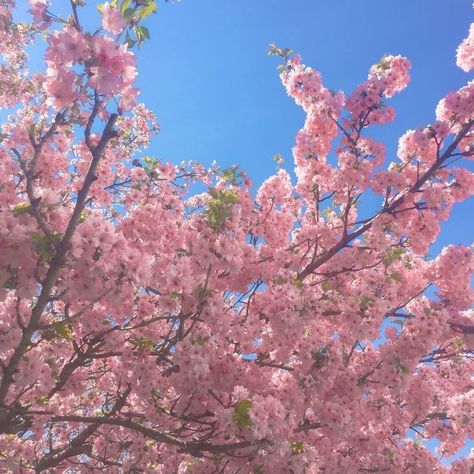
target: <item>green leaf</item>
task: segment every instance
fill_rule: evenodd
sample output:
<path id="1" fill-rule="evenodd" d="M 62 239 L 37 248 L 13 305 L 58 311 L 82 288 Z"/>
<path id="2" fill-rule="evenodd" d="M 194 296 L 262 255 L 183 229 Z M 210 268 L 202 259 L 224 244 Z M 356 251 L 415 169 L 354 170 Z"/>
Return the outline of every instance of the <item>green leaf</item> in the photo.
<path id="1" fill-rule="evenodd" d="M 175 290 L 171 292 L 170 297 L 172 299 L 175 301 L 181 301 L 179 300 L 183 299 L 183 294 Z"/>
<path id="2" fill-rule="evenodd" d="M 407 251 L 402 247 L 397 247 L 393 248 L 389 248 L 385 250 L 382 256 L 382 262 L 387 266 L 401 259 L 402 255 Z"/>
<path id="3" fill-rule="evenodd" d="M 360 307 L 361 311 L 363 311 L 367 310 L 369 306 L 371 306 L 374 302 L 374 298 L 367 296 L 362 296 L 360 299 Z"/>
<path id="4" fill-rule="evenodd" d="M 148 28 L 147 28 L 143 26 L 136 26 L 134 29 L 135 34 L 139 44 L 140 46 L 145 40 L 150 38 L 149 32 Z"/>
<path id="5" fill-rule="evenodd" d="M 402 278 L 402 276 L 400 272 L 392 272 L 389 276 L 389 278 L 398 282 L 401 282 Z"/>
<path id="6" fill-rule="evenodd" d="M 303 287 L 303 283 L 302 279 L 298 276 L 295 278 L 294 279 L 294 285 L 297 287 L 295 288 L 302 289 Z"/>
<path id="7" fill-rule="evenodd" d="M 220 192 L 215 188 L 209 188 L 208 192 L 211 196 L 212 198 L 217 200 L 220 199 Z"/>
<path id="8" fill-rule="evenodd" d="M 65 339 L 69 341 L 73 339 L 73 333 L 69 325 L 65 324 L 60 324 L 62 325 L 57 326 L 55 330 L 55 336 Z"/>
<path id="9" fill-rule="evenodd" d="M 94 398 L 96 394 L 94 390 L 91 390 L 91 391 L 87 393 L 86 397 L 90 400 Z"/>
<path id="10" fill-rule="evenodd" d="M 223 192 L 223 196 L 222 198 L 223 202 L 227 205 L 231 205 L 235 204 L 238 200 L 238 195 L 236 191 L 232 190 L 227 190 Z"/>
<path id="11" fill-rule="evenodd" d="M 303 453 L 304 453 L 304 442 L 300 441 L 294 441 L 296 442 L 291 442 L 291 451 L 293 455 L 299 455 Z"/>
<path id="12" fill-rule="evenodd" d="M 37 396 L 36 402 L 40 405 L 44 405 L 42 406 L 48 405 L 49 399 L 47 396 L 43 395 L 38 397 Z"/>
<path id="13" fill-rule="evenodd" d="M 54 249 L 51 244 L 46 237 L 41 234 L 37 232 L 32 232 L 31 236 L 37 252 L 43 260 L 48 261 L 51 259 L 54 253 Z"/>
<path id="14" fill-rule="evenodd" d="M 298 309 L 297 311 L 300 317 L 304 317 L 307 313 L 309 308 L 308 307 L 305 303 L 302 308 Z"/>
<path id="15" fill-rule="evenodd" d="M 409 374 L 410 372 L 409 368 L 406 366 L 402 364 L 400 364 L 400 368 L 403 374 Z"/>
<path id="16" fill-rule="evenodd" d="M 149 39 L 150 39 L 150 35 L 149 30 L 147 27 L 143 26 L 140 27 L 140 28 L 144 37 L 144 38 Z"/>
<path id="17" fill-rule="evenodd" d="M 154 348 L 154 344 L 152 340 L 141 337 L 139 337 L 131 339 L 131 341 L 134 345 L 140 349 L 146 349 L 153 350 Z"/>
<path id="18" fill-rule="evenodd" d="M 129 8 L 131 1 L 131 0 L 122 0 L 122 2 L 120 8 L 120 12 L 121 12 L 123 16 L 125 12 Z"/>
<path id="19" fill-rule="evenodd" d="M 452 344 L 455 350 L 458 351 L 462 350 L 463 348 L 463 341 L 461 337 L 455 337 L 457 338 L 453 339 Z"/>
<path id="20" fill-rule="evenodd" d="M 267 51 L 267 55 L 272 56 L 276 55 L 281 57 L 287 60 L 289 56 L 293 53 L 293 50 L 292 50 L 288 48 L 280 48 L 275 45 L 275 43 L 271 43 L 268 50 Z"/>
<path id="21" fill-rule="evenodd" d="M 146 156 L 142 158 L 145 163 L 145 169 L 147 172 L 148 173 L 155 170 L 159 162 L 159 160 L 151 157 L 152 156 Z"/>
<path id="22" fill-rule="evenodd" d="M 58 243 L 62 239 L 62 235 L 59 231 L 55 231 L 51 233 L 51 239 L 49 240 L 43 234 L 36 232 L 31 232 L 31 237 L 34 244 L 36 250 L 43 260 L 48 261 L 52 258 L 55 252 L 55 248 L 54 245 Z"/>
<path id="23" fill-rule="evenodd" d="M 126 22 L 131 22 L 129 21 L 133 20 L 135 14 L 135 10 L 132 8 L 127 8 L 123 13 L 123 17 Z"/>
<path id="24" fill-rule="evenodd" d="M 239 197 L 236 191 L 231 189 L 219 190 L 215 188 L 210 188 L 208 191 L 211 197 L 207 203 L 207 210 L 205 213 L 208 219 L 210 226 L 216 230 L 222 226 L 227 219 L 231 216 L 232 210 L 232 206 L 237 202 Z"/>
<path id="25" fill-rule="evenodd" d="M 58 231 L 53 231 L 51 234 L 52 240 L 56 243 L 57 243 L 61 240 L 62 236 L 62 233 Z"/>
<path id="26" fill-rule="evenodd" d="M 214 293 L 214 292 L 212 289 L 201 286 L 203 285 L 198 285 L 198 286 L 196 289 L 196 294 L 199 299 L 204 300 L 206 299 Z"/>
<path id="27" fill-rule="evenodd" d="M 191 342 L 193 345 L 204 346 L 206 339 L 205 338 L 201 336 L 197 336 L 197 337 L 191 339 Z"/>
<path id="28" fill-rule="evenodd" d="M 234 408 L 234 412 L 232 418 L 234 425 L 239 428 L 243 428 L 251 426 L 251 420 L 249 415 L 249 411 L 252 406 L 252 402 L 249 400 L 242 400 L 236 403 Z"/>
<path id="29" fill-rule="evenodd" d="M 234 185 L 236 184 L 238 179 L 242 176 L 242 173 L 238 172 L 238 166 L 233 166 L 233 167 L 223 170 L 223 172 L 222 176 L 225 182 L 229 184 Z"/>
<path id="30" fill-rule="evenodd" d="M 143 6 L 139 8 L 138 13 L 140 19 L 143 20 L 147 18 L 149 16 L 157 11 L 157 6 L 156 1 L 152 0 L 151 1 L 149 0 L 146 5 Z"/>
<path id="31" fill-rule="evenodd" d="M 387 55 L 386 53 L 376 65 L 379 69 L 386 70 L 390 68 L 390 66 L 387 60 Z"/>
<path id="32" fill-rule="evenodd" d="M 17 205 L 13 207 L 12 211 L 15 217 L 29 212 L 31 208 L 31 204 L 27 202 L 22 203 L 18 204 Z"/>
<path id="33" fill-rule="evenodd" d="M 60 339 L 64 339 L 67 341 L 72 341 L 74 338 L 74 334 L 71 329 L 69 325 L 65 323 L 62 323 L 57 325 L 54 329 L 49 329 L 42 331 L 42 337 L 48 341 L 52 341 Z M 52 362 L 48 362 L 48 366 L 52 364 Z"/>
<path id="34" fill-rule="evenodd" d="M 127 38 L 124 43 L 127 47 L 127 49 L 130 49 L 134 47 L 136 43 L 136 41 L 131 39 L 132 38 Z"/>

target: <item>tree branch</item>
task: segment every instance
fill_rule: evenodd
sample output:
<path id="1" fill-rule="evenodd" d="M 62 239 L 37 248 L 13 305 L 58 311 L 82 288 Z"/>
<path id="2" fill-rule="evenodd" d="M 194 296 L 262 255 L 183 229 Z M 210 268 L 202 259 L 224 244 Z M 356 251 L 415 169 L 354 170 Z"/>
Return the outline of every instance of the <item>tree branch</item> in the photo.
<path id="1" fill-rule="evenodd" d="M 299 279 L 302 281 L 316 269 L 328 261 L 341 250 L 345 248 L 349 243 L 369 230 L 372 226 L 375 220 L 380 217 L 383 213 L 391 213 L 399 206 L 403 203 L 407 195 L 418 191 L 440 168 L 445 161 L 449 158 L 463 138 L 468 134 L 474 123 L 474 119 L 465 124 L 443 154 L 431 167 L 423 176 L 419 178 L 407 192 L 400 196 L 389 205 L 384 207 L 365 224 L 351 234 L 345 236 L 334 246 L 325 253 L 315 260 L 311 262 L 303 269 L 299 275 Z"/>
<path id="2" fill-rule="evenodd" d="M 19 343 L 10 359 L 9 363 L 3 369 L 3 375 L 0 387 L 0 406 L 4 404 L 10 385 L 13 380 L 13 376 L 22 357 L 29 345 L 32 337 L 37 328 L 44 309 L 50 298 L 50 293 L 57 281 L 60 270 L 64 263 L 65 256 L 68 250 L 71 239 L 80 220 L 81 214 L 84 208 L 88 193 L 93 182 L 96 178 L 95 174 L 102 154 L 108 142 L 115 134 L 113 128 L 118 115 L 112 113 L 105 127 L 99 143 L 92 151 L 92 160 L 87 174 L 82 187 L 78 193 L 77 200 L 68 225 L 63 237 L 57 246 L 56 250 L 42 284 L 41 292 L 33 309 L 31 315 L 30 322 L 24 329 Z M 0 411 L 0 423 L 5 414 Z"/>

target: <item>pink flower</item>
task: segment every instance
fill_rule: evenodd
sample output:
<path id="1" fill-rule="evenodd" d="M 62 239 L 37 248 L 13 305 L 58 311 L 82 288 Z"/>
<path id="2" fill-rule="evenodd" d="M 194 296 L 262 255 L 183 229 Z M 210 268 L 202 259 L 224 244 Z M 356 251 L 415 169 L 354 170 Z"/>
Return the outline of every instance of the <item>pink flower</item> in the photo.
<path id="1" fill-rule="evenodd" d="M 99 36 L 93 37 L 93 47 L 95 55 L 96 62 L 100 65 L 108 67 L 110 64 L 110 62 L 117 54 L 118 47 L 115 41 L 109 38 Z"/>
<path id="2" fill-rule="evenodd" d="M 100 93 L 109 94 L 113 93 L 117 88 L 119 84 L 119 77 L 113 74 L 105 67 L 96 66 L 90 68 L 92 75 L 89 81 L 89 85 L 95 89 Z"/>
<path id="3" fill-rule="evenodd" d="M 38 29 L 43 30 L 47 29 L 51 22 L 50 18 L 47 15 L 46 11 L 49 3 L 48 0 L 29 0 L 31 7 L 29 11 L 33 16 L 34 20 L 34 24 L 36 25 Z"/>
<path id="4" fill-rule="evenodd" d="M 379 63 L 371 67 L 369 74 L 369 80 L 375 81 L 377 78 L 381 83 L 385 97 L 390 98 L 396 93 L 401 92 L 408 84 L 410 80 L 409 71 L 411 64 L 408 59 L 400 55 L 396 56 L 388 55 L 383 58 Z"/>
<path id="5" fill-rule="evenodd" d="M 466 72 L 468 72 L 474 69 L 474 22 L 470 26 L 469 34 L 467 38 L 465 38 L 459 46 L 457 50 L 456 63 L 460 68 Z"/>
<path id="6" fill-rule="evenodd" d="M 474 81 L 469 81 L 467 85 L 461 88 L 457 91 L 448 93 L 446 97 L 440 101 L 436 109 L 436 116 L 439 121 L 444 121 L 448 122 L 454 116 L 458 117 L 459 122 L 466 122 L 474 116 L 473 109 L 474 111 Z M 456 123 L 452 130 L 456 131 L 460 127 L 459 123 Z"/>
<path id="7" fill-rule="evenodd" d="M 115 35 L 120 34 L 125 27 L 126 23 L 120 11 L 107 3 L 106 2 L 103 8 L 103 13 L 102 24 L 103 28 Z"/>
<path id="8" fill-rule="evenodd" d="M 100 93 L 109 94 L 115 93 L 130 87 L 136 76 L 135 58 L 133 53 L 129 52 L 124 44 L 118 47 L 115 41 L 108 38 L 100 37 L 95 37 L 93 43 L 95 58 L 95 65 L 90 68 L 92 75 L 89 80 L 89 85 L 94 88 Z"/>
<path id="9" fill-rule="evenodd" d="M 61 67 L 57 69 L 50 68 L 49 67 L 44 87 L 48 95 L 47 104 L 58 110 L 60 110 L 72 104 L 72 102 L 78 98 L 78 95 L 74 88 L 74 82 L 76 78 L 75 72 L 64 67 Z"/>
<path id="10" fill-rule="evenodd" d="M 49 37 L 48 41 L 49 45 L 46 55 L 46 60 L 49 65 L 59 65 L 70 66 L 75 63 L 86 58 L 88 55 L 87 44 L 82 33 L 73 28 L 69 28 L 61 32 L 57 32 Z"/>
<path id="11" fill-rule="evenodd" d="M 132 109 L 136 105 L 137 101 L 137 97 L 139 93 L 139 91 L 137 88 L 129 87 L 123 91 L 120 96 L 119 106 L 122 113 L 123 112 L 128 111 Z"/>

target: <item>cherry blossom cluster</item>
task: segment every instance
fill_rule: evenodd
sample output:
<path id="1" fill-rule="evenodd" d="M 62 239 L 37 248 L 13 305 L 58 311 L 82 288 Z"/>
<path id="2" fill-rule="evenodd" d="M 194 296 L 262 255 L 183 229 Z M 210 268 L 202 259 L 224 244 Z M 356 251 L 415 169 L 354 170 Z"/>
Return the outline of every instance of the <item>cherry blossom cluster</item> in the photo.
<path id="1" fill-rule="evenodd" d="M 436 255 L 428 253 L 453 205 L 474 194 L 474 176 L 464 162 L 473 156 L 474 111 L 472 83 L 448 94 L 438 105 L 434 122 L 406 132 L 399 140 L 398 159 L 385 165 L 386 146 L 370 136 L 371 127 L 395 119 L 394 109 L 385 102 L 408 85 L 410 62 L 401 56 L 387 56 L 370 68 L 367 80 L 347 96 L 324 86 L 321 75 L 282 49 L 281 79 L 287 92 L 307 115 L 302 129 L 297 133 L 294 154 L 296 183 L 284 168 L 268 178 L 254 193 L 249 177 L 237 167 L 226 169 L 194 163 L 168 164 L 143 153 L 159 126 L 153 113 L 137 101 L 135 56 L 124 32 L 157 7 L 152 0 L 108 2 L 100 7 L 102 28 L 88 34 L 81 21 L 85 6 L 73 0 L 70 19 L 59 22 L 47 0 L 30 0 L 31 25 L 14 24 L 14 0 L 0 0 L 0 108 L 10 114 L 0 129 L 0 473 L 37 472 L 255 473 L 472 473 L 473 452 L 446 467 L 443 457 L 455 454 L 474 433 L 473 372 L 474 367 L 473 248 L 452 244 Z M 45 73 L 29 73 L 27 47 L 45 38 Z M 458 66 L 469 70 L 474 62 L 471 33 L 458 49 Z M 369 191 L 378 195 L 380 207 L 366 215 L 359 205 Z M 428 439 L 440 441 L 436 452 L 426 445 Z"/>
<path id="2" fill-rule="evenodd" d="M 44 87 L 48 97 L 46 104 L 51 106 L 58 111 L 70 106 L 77 101 L 86 101 L 86 86 L 93 88 L 97 93 L 110 97 L 115 95 L 119 96 L 119 107 L 122 112 L 130 110 L 135 106 L 138 89 L 133 87 L 136 74 L 135 56 L 128 49 L 126 44 L 118 45 L 114 39 L 109 37 L 85 34 L 77 25 L 69 25 L 61 31 L 56 31 L 48 37 L 48 46 L 46 54 L 46 62 L 48 66 L 44 81 Z M 102 24 L 105 29 L 114 35 L 119 35 L 126 25 L 120 11 L 109 4 L 105 4 Z M 50 21 L 47 12 L 47 1 L 31 0 L 31 12 L 39 29 L 45 29 Z M 78 82 L 77 64 L 84 66 L 88 77 L 87 83 Z"/>

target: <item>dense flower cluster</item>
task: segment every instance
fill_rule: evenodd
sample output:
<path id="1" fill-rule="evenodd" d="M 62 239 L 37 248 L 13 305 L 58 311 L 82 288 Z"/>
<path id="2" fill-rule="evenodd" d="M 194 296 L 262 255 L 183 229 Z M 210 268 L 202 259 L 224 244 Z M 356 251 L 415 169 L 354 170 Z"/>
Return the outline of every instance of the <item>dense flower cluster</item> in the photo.
<path id="1" fill-rule="evenodd" d="M 70 106 L 78 100 L 85 101 L 85 85 L 77 74 L 76 64 L 84 65 L 88 76 L 87 85 L 95 89 L 98 94 L 103 94 L 110 97 L 116 95 L 120 97 L 119 105 L 122 112 L 130 110 L 136 105 L 136 98 L 139 90 L 133 87 L 136 74 L 135 55 L 130 52 L 125 44 L 118 45 L 115 40 L 106 36 L 95 36 L 91 38 L 73 25 L 69 25 L 63 30 L 52 33 L 48 39 L 48 48 L 46 54 L 46 60 L 48 67 L 44 85 L 48 98 L 46 103 L 58 111 Z M 103 18 L 103 27 L 114 34 L 120 33 L 126 25 L 120 11 L 105 3 Z M 45 22 L 46 14 L 46 4 L 33 0 L 31 10 L 36 22 Z"/>
<path id="2" fill-rule="evenodd" d="M 458 48 L 457 53 L 456 62 L 458 66 L 466 72 L 468 72 L 474 69 L 474 24 L 471 24 L 468 37 L 464 39 Z"/>
<path id="3" fill-rule="evenodd" d="M 473 195 L 474 177 L 461 160 L 473 157 L 474 110 L 472 82 L 439 102 L 436 122 L 405 133 L 399 140 L 398 159 L 384 168 L 386 146 L 367 135 L 368 127 L 395 119 L 395 111 L 385 101 L 408 86 L 410 62 L 401 56 L 387 56 L 371 68 L 367 80 L 348 95 L 325 88 L 320 74 L 302 63 L 301 57 L 286 57 L 280 76 L 288 93 L 307 114 L 304 125 L 297 135 L 294 149 L 296 185 L 285 169 L 268 178 L 252 197 L 249 178 L 235 168 L 223 170 L 194 163 L 175 165 L 139 155 L 159 128 L 153 113 L 137 102 L 135 57 L 121 34 L 153 7 L 153 1 L 107 3 L 101 7 L 103 29 L 87 34 L 80 23 L 81 2 L 72 2 L 72 17 L 58 26 L 46 0 L 31 0 L 32 26 L 13 24 L 13 0 L 0 0 L 1 108 L 13 112 L 1 127 L 0 175 L 0 472 L 47 472 L 276 473 L 472 473 L 473 454 L 446 467 L 440 457 L 456 453 L 474 433 L 474 316 L 470 280 L 474 264 L 472 248 L 451 245 L 434 257 L 427 253 L 454 204 Z M 28 73 L 25 48 L 45 35 L 46 73 Z M 472 30 L 458 50 L 458 65 L 467 70 L 473 65 Z M 380 209 L 372 215 L 363 215 L 357 205 L 367 191 L 380 196 Z M 424 438 L 440 440 L 437 454 L 425 446 Z M 190 196 L 188 190 L 196 183 L 207 192 Z"/>

